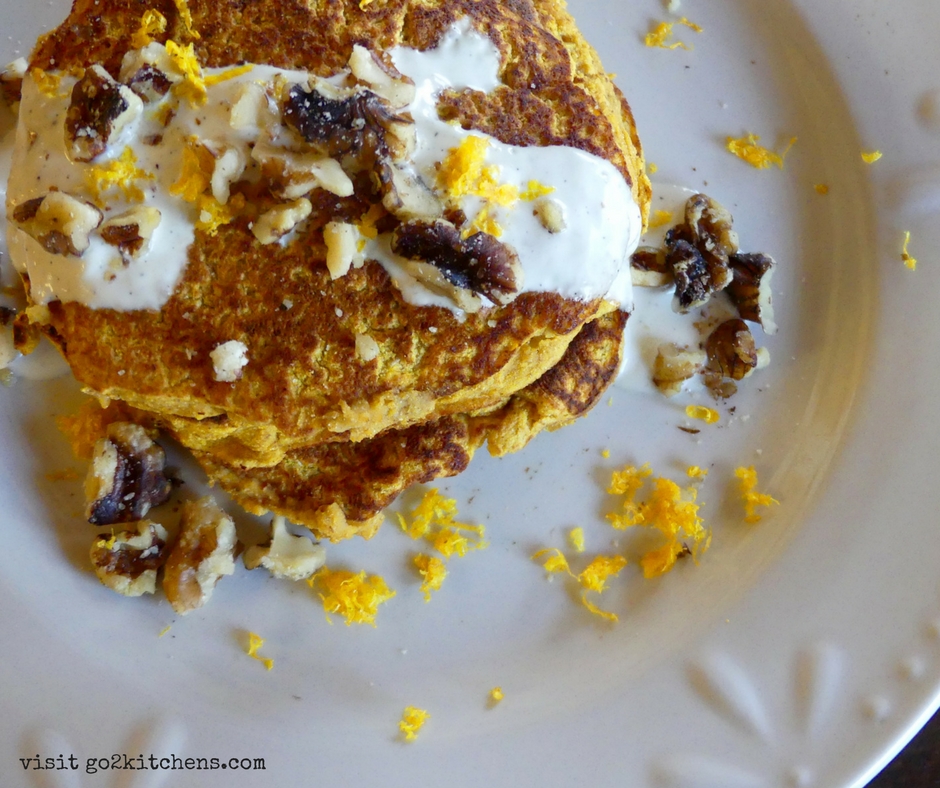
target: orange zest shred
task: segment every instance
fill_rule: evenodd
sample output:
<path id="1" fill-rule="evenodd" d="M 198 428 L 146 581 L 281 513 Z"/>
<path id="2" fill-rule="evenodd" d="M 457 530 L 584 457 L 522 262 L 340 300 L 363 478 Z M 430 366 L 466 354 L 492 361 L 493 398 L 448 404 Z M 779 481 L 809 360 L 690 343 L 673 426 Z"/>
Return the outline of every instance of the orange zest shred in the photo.
<path id="1" fill-rule="evenodd" d="M 779 154 L 759 145 L 760 136 L 748 133 L 744 137 L 738 138 L 728 137 L 726 141 L 726 149 L 736 156 L 757 169 L 765 169 L 775 165 L 779 168 L 783 168 L 785 157 L 797 140 L 796 136 L 791 138 L 783 152 Z"/>
<path id="2" fill-rule="evenodd" d="M 489 698 L 490 702 L 494 705 L 498 703 L 504 699 L 504 692 L 500 686 L 496 686 L 491 690 L 489 694 Z"/>
<path id="3" fill-rule="evenodd" d="M 745 523 L 758 523 L 763 518 L 756 511 L 756 507 L 760 506 L 765 507 L 780 503 L 768 494 L 763 494 L 756 491 L 758 483 L 757 473 L 752 465 L 748 467 L 740 467 L 735 470 L 735 475 L 739 480 L 740 494 L 745 506 Z"/>
<path id="4" fill-rule="evenodd" d="M 912 271 L 916 270 L 918 260 L 909 253 L 908 248 L 910 242 L 911 234 L 909 231 L 905 231 L 901 254 L 901 259 L 905 266 Z"/>
<path id="5" fill-rule="evenodd" d="M 575 575 L 571 570 L 566 557 L 559 548 L 546 548 L 535 553 L 531 559 L 536 560 L 547 554 L 551 554 L 543 563 L 543 567 L 548 574 L 563 573 L 577 580 L 584 590 L 581 595 L 581 602 L 592 613 L 615 623 L 619 618 L 614 614 L 600 609 L 587 598 L 587 591 L 602 593 L 607 589 L 607 579 L 617 576 L 627 563 L 627 559 L 621 555 L 609 556 L 596 556 L 581 573 Z"/>
<path id="6" fill-rule="evenodd" d="M 690 405 L 685 408 L 685 413 L 688 418 L 702 421 L 709 425 L 717 423 L 720 419 L 720 415 L 717 410 L 702 406 Z"/>
<path id="7" fill-rule="evenodd" d="M 86 185 L 96 201 L 100 201 L 103 195 L 115 189 L 119 190 L 127 200 L 139 202 L 144 201 L 144 193 L 137 183 L 141 180 L 153 180 L 154 176 L 136 166 L 136 156 L 130 147 L 126 147 L 119 157 L 103 164 L 92 166 L 85 170 L 84 175 Z"/>
<path id="8" fill-rule="evenodd" d="M 194 138 L 191 138 L 183 149 L 180 175 L 176 182 L 170 186 L 169 190 L 172 195 L 181 197 L 188 202 L 194 203 L 200 200 L 200 196 L 209 188 L 215 165 L 215 160 L 211 152 Z"/>
<path id="9" fill-rule="evenodd" d="M 566 573 L 573 577 L 575 576 L 571 571 L 567 560 L 563 553 L 557 548 L 546 548 L 537 552 L 532 556 L 532 560 L 538 560 L 542 556 L 549 553 L 554 553 L 543 562 L 543 567 L 548 574 L 557 573 Z"/>
<path id="10" fill-rule="evenodd" d="M 707 550 L 710 545 L 711 535 L 698 513 L 700 505 L 697 501 L 697 490 L 693 486 L 682 488 L 671 480 L 660 477 L 652 479 L 653 488 L 643 501 L 637 503 L 636 496 L 645 479 L 652 474 L 647 464 L 640 469 L 630 466 L 613 474 L 609 493 L 624 495 L 620 511 L 608 513 L 607 518 L 613 527 L 620 530 L 636 526 L 643 526 L 658 530 L 666 540 L 664 544 L 648 552 L 641 558 L 640 565 L 646 578 L 656 577 L 670 571 L 680 555 L 689 554 L 696 558 Z"/>
<path id="11" fill-rule="evenodd" d="M 690 479 L 697 480 L 703 480 L 708 474 L 708 469 L 705 469 L 698 466 L 689 466 L 686 470 L 686 474 Z"/>
<path id="12" fill-rule="evenodd" d="M 167 27 L 167 20 L 160 12 L 153 9 L 149 9 L 142 15 L 139 29 L 134 34 L 131 39 L 131 47 L 135 49 L 142 49 L 148 45 L 153 41 L 153 37 L 161 34 L 165 32 Z"/>
<path id="13" fill-rule="evenodd" d="M 213 86 L 235 78 L 249 72 L 254 68 L 254 64 L 243 64 L 243 65 L 231 68 L 219 73 L 205 76 L 204 83 L 207 87 Z"/>
<path id="14" fill-rule="evenodd" d="M 399 725 L 399 729 L 406 741 L 411 741 L 415 739 L 419 731 L 423 727 L 430 715 L 426 710 L 421 709 L 411 706 L 409 706 L 404 709 Z"/>
<path id="15" fill-rule="evenodd" d="M 569 540 L 574 550 L 579 553 L 583 553 L 585 549 L 585 544 L 584 529 L 580 527 L 576 527 L 571 530 L 568 535 L 569 536 Z"/>
<path id="16" fill-rule="evenodd" d="M 430 601 L 432 591 L 435 591 L 440 589 L 447 574 L 447 569 L 442 559 L 424 554 L 419 554 L 414 557 L 414 564 L 423 579 L 420 589 L 424 596 L 426 602 Z"/>
<path id="17" fill-rule="evenodd" d="M 673 221 L 673 213 L 669 211 L 656 209 L 648 224 L 649 229 L 654 229 L 665 226 Z"/>
<path id="18" fill-rule="evenodd" d="M 176 68 L 184 79 L 173 86 L 173 93 L 181 98 L 185 98 L 193 107 L 201 106 L 207 99 L 206 85 L 203 75 L 201 66 L 196 56 L 192 42 L 183 47 L 172 40 L 168 40 L 165 45 L 168 55 Z"/>
<path id="19" fill-rule="evenodd" d="M 467 237 L 474 232 L 481 231 L 498 237 L 502 236 L 502 228 L 493 214 L 493 206 L 512 207 L 521 199 L 531 200 L 555 190 L 535 181 L 530 182 L 526 192 L 521 194 L 516 186 L 509 184 L 499 184 L 499 166 L 485 164 L 487 150 L 490 144 L 488 139 L 477 135 L 469 135 L 457 146 L 449 150 L 442 163 L 437 175 L 437 184 L 444 192 L 449 201 L 456 204 L 462 197 L 473 196 L 482 198 L 486 203 L 462 234 Z"/>
<path id="20" fill-rule="evenodd" d="M 332 570 L 325 566 L 306 581 L 311 588 L 317 587 L 321 589 L 318 593 L 322 601 L 328 622 L 333 623 L 328 614 L 332 613 L 343 616 L 347 625 L 367 623 L 375 627 L 375 619 L 379 605 L 383 604 L 395 596 L 396 592 L 388 587 L 383 578 L 377 575 L 367 576 L 365 570 L 357 574 L 347 570 Z"/>
<path id="21" fill-rule="evenodd" d="M 883 157 L 883 153 L 879 150 L 876 150 L 868 152 L 862 151 L 861 156 L 862 160 L 867 164 L 872 164 L 877 161 Z"/>
<path id="22" fill-rule="evenodd" d="M 671 41 L 675 25 L 679 24 L 687 27 L 697 33 L 703 32 L 703 28 L 684 17 L 674 22 L 661 21 L 645 35 L 644 42 L 645 46 L 652 48 L 660 48 L 672 50 L 679 48 L 690 50 L 690 46 L 680 41 Z"/>
<path id="23" fill-rule="evenodd" d="M 814 189 L 818 194 L 822 195 L 826 195 L 829 193 L 830 189 L 828 185 L 823 183 L 819 183 L 814 185 Z"/>
<path id="24" fill-rule="evenodd" d="M 170 631 L 172 625 L 170 624 L 169 624 L 161 630 L 158 634 L 158 638 L 162 638 L 165 635 Z"/>
<path id="25" fill-rule="evenodd" d="M 221 204 L 214 196 L 202 194 L 198 197 L 199 216 L 195 225 L 195 229 L 204 231 L 211 236 L 216 236 L 218 228 L 231 223 L 246 206 L 246 200 L 242 194 L 233 194 L 225 205 Z"/>
<path id="26" fill-rule="evenodd" d="M 274 666 L 273 659 L 263 657 L 257 653 L 265 643 L 265 640 L 253 632 L 248 632 L 248 640 L 247 655 L 256 660 L 261 662 L 269 672 Z"/>
<path id="27" fill-rule="evenodd" d="M 195 30 L 192 15 L 186 0 L 173 0 L 179 14 L 185 33 L 189 37 L 197 40 L 201 38 L 200 34 Z"/>

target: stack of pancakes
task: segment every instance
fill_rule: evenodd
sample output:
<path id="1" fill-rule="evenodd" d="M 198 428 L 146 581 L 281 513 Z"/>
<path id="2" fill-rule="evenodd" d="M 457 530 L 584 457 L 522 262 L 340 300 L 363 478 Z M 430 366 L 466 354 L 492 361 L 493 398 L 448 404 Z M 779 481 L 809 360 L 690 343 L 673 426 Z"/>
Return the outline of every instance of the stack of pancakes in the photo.
<path id="1" fill-rule="evenodd" d="M 287 245 L 260 246 L 244 218 L 220 228 L 214 236 L 198 230 L 181 283 L 160 311 L 92 309 L 79 303 L 52 301 L 46 332 L 61 349 L 79 382 L 92 394 L 126 404 L 156 422 L 192 452 L 209 476 L 250 512 L 277 512 L 331 540 L 375 533 L 384 507 L 409 485 L 459 473 L 484 442 L 495 456 L 518 450 L 540 431 L 568 424 L 591 408 L 617 372 L 627 316 L 612 300 L 570 300 L 556 293 L 525 292 L 510 303 L 463 315 L 446 308 L 407 304 L 382 266 L 371 260 L 334 281 L 327 270 L 322 227 L 341 211 L 361 212 L 365 207 L 314 192 L 312 216 L 299 239 Z M 518 146 L 568 145 L 607 159 L 623 174 L 645 218 L 650 191 L 630 110 L 559 0 L 335 0 L 189 0 L 195 50 L 203 66 L 218 67 L 248 62 L 302 70 L 326 77 L 343 70 L 356 43 L 381 51 L 398 46 L 432 49 L 452 23 L 465 16 L 500 49 L 502 86 L 491 93 L 445 90 L 439 102 L 440 117 Z M 144 13 L 153 8 L 169 20 L 164 38 L 186 39 L 185 4 L 171 0 L 77 0 L 68 19 L 39 43 L 30 66 L 53 70 L 100 63 L 115 74 Z M 214 348 L 233 339 L 250 346 L 250 361 L 236 383 L 217 382 L 207 358 Z M 355 338 L 363 333 L 377 340 L 378 356 L 367 361 L 356 355 Z"/>

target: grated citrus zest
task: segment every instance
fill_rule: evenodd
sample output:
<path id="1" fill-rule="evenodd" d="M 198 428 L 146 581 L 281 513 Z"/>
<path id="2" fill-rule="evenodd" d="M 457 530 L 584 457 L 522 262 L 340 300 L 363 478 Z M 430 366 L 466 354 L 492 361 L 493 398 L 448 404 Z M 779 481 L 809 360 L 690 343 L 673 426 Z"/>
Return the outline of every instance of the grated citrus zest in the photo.
<path id="1" fill-rule="evenodd" d="M 910 242 L 911 234 L 909 231 L 905 231 L 901 254 L 901 259 L 905 266 L 912 271 L 916 270 L 918 260 L 909 253 L 908 248 Z"/>
<path id="2" fill-rule="evenodd" d="M 649 229 L 655 229 L 667 225 L 673 221 L 673 213 L 669 211 L 656 209 L 648 224 Z"/>
<path id="3" fill-rule="evenodd" d="M 318 592 L 326 613 L 327 622 L 332 623 L 329 613 L 339 614 L 344 617 L 347 625 L 367 623 L 374 627 L 378 606 L 386 602 L 395 596 L 396 592 L 388 587 L 383 578 L 377 575 L 367 576 L 365 571 L 355 574 L 347 570 L 332 570 L 325 566 L 306 581 L 311 588 L 319 587 L 323 590 Z"/>
<path id="4" fill-rule="evenodd" d="M 758 144 L 761 137 L 749 133 L 743 137 L 737 139 L 728 137 L 726 143 L 727 150 L 757 169 L 765 169 L 775 165 L 782 169 L 784 164 L 784 160 L 791 147 L 798 141 L 796 137 L 791 138 L 788 144 L 782 153 L 778 154 Z"/>
<path id="5" fill-rule="evenodd" d="M 705 478 L 708 474 L 708 469 L 705 469 L 698 466 L 689 466 L 686 470 L 686 474 L 690 479 L 700 480 Z"/>
<path id="6" fill-rule="evenodd" d="M 153 41 L 153 37 L 161 34 L 165 32 L 167 27 L 167 20 L 160 12 L 153 9 L 149 9 L 142 15 L 139 29 L 134 34 L 131 39 L 131 47 L 135 49 L 142 49 L 148 45 Z"/>
<path id="7" fill-rule="evenodd" d="M 693 419 L 700 420 L 710 425 L 716 423 L 720 420 L 720 415 L 717 410 L 702 406 L 690 405 L 685 408 L 685 413 L 688 418 Z"/>
<path id="8" fill-rule="evenodd" d="M 191 38 L 199 40 L 201 35 L 194 28 L 192 15 L 186 0 L 173 0 L 177 9 L 186 34 Z"/>
<path id="9" fill-rule="evenodd" d="M 695 559 L 709 548 L 711 536 L 698 513 L 697 492 L 695 487 L 680 488 L 675 482 L 661 477 L 653 479 L 653 488 L 643 501 L 637 503 L 636 494 L 650 473 L 648 464 L 639 470 L 631 466 L 613 474 L 609 493 L 624 495 L 620 511 L 608 513 L 607 518 L 613 527 L 620 530 L 639 525 L 657 529 L 666 539 L 665 544 L 648 552 L 641 558 L 640 565 L 646 578 L 658 576 L 670 570 L 681 554 L 691 554 Z"/>
<path id="10" fill-rule="evenodd" d="M 188 202 L 196 203 L 211 184 L 211 177 L 215 164 L 215 160 L 210 151 L 193 137 L 188 140 L 182 152 L 182 159 L 180 176 L 175 183 L 171 185 L 169 190 L 172 195 L 181 197 Z"/>
<path id="11" fill-rule="evenodd" d="M 420 589 L 424 596 L 426 602 L 430 601 L 432 591 L 435 591 L 440 589 L 447 574 L 447 569 L 442 559 L 424 554 L 415 555 L 414 563 L 423 579 Z"/>
<path id="12" fill-rule="evenodd" d="M 221 83 L 238 77 L 250 71 L 254 68 L 254 64 L 243 64 L 243 65 L 231 68 L 219 73 L 206 76 L 204 79 L 204 83 L 207 87 L 216 85 Z"/>
<path id="13" fill-rule="evenodd" d="M 185 98 L 194 107 L 204 104 L 207 98 L 206 86 L 201 66 L 195 54 L 193 43 L 182 46 L 171 39 L 166 42 L 166 50 L 174 65 L 183 77 L 183 81 L 175 84 L 172 91 L 180 98 Z"/>
<path id="14" fill-rule="evenodd" d="M 817 193 L 821 195 L 827 195 L 830 190 L 827 184 L 820 183 L 814 185 L 814 188 Z"/>
<path id="15" fill-rule="evenodd" d="M 427 711 L 415 707 L 409 706 L 404 709 L 401 720 L 399 723 L 399 728 L 406 741 L 411 741 L 415 739 L 418 733 L 430 716 Z"/>
<path id="16" fill-rule="evenodd" d="M 755 512 L 757 506 L 765 507 L 780 503 L 768 494 L 763 494 L 756 491 L 758 483 L 757 473 L 752 465 L 748 467 L 740 467 L 735 470 L 735 475 L 740 481 L 740 493 L 745 506 L 745 523 L 758 523 L 763 518 Z"/>
<path id="17" fill-rule="evenodd" d="M 575 527 L 569 533 L 569 539 L 574 550 L 579 553 L 583 553 L 585 549 L 585 544 L 584 529 L 581 527 Z"/>
<path id="18" fill-rule="evenodd" d="M 218 202 L 214 196 L 202 194 L 198 196 L 199 217 L 195 225 L 196 229 L 205 231 L 209 236 L 216 236 L 218 228 L 232 222 L 246 205 L 246 200 L 242 194 L 234 194 L 224 206 Z"/>
<path id="19" fill-rule="evenodd" d="M 879 150 L 875 150 L 870 152 L 862 152 L 861 155 L 862 160 L 867 164 L 872 164 L 877 161 L 883 157 L 883 153 Z"/>
<path id="20" fill-rule="evenodd" d="M 144 200 L 144 193 L 136 182 L 140 180 L 153 180 L 154 176 L 136 166 L 137 159 L 131 147 L 126 147 L 119 157 L 106 163 L 92 166 L 85 170 L 84 175 L 86 185 L 96 201 L 100 201 L 103 195 L 115 189 L 119 190 L 127 200 L 139 202 Z"/>
<path id="21" fill-rule="evenodd" d="M 263 657 L 257 653 L 264 644 L 265 640 L 253 632 L 248 632 L 248 642 L 247 655 L 253 659 L 261 662 L 265 666 L 266 670 L 270 671 L 274 665 L 273 659 Z"/>

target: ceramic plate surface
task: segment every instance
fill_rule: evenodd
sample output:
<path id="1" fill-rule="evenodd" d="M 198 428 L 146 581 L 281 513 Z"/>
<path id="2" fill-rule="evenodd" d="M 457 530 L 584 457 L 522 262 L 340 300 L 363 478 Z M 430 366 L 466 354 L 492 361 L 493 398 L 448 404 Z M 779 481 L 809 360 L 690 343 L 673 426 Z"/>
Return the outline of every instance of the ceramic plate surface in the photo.
<path id="1" fill-rule="evenodd" d="M 940 540 L 936 539 L 940 432 L 937 297 L 940 287 L 940 48 L 940 5 L 926 0 L 723 0 L 683 0 L 680 11 L 703 29 L 674 28 L 691 49 L 647 49 L 642 37 L 668 14 L 656 0 L 571 0 L 571 9 L 633 106 L 659 197 L 683 188 L 707 191 L 732 210 L 744 249 L 772 254 L 780 265 L 773 284 L 779 334 L 764 338 L 773 360 L 720 409 L 721 422 L 689 435 L 683 408 L 703 395 L 683 395 L 673 401 L 618 384 L 587 418 L 501 461 L 480 455 L 466 474 L 440 486 L 459 503 L 461 519 L 486 524 L 489 548 L 452 561 L 445 586 L 425 605 L 410 561 L 417 547 L 390 522 L 370 544 L 359 540 L 328 549 L 329 564 L 381 573 L 398 594 L 379 613 L 377 628 L 329 624 L 311 589 L 243 570 L 220 584 L 209 606 L 181 620 L 162 599 L 125 600 L 104 589 L 84 566 L 92 529 L 81 522 L 81 481 L 62 480 L 69 468 L 83 474 L 52 422 L 79 400 L 73 383 L 20 381 L 0 392 L 1 640 L 0 782 L 11 787 L 62 786 L 477 786 L 574 785 L 684 788 L 785 786 L 860 787 L 903 745 L 937 705 L 940 674 Z M 710 469 L 699 495 L 714 544 L 697 565 L 687 560 L 664 578 L 646 582 L 637 568 L 638 537 L 612 530 L 604 516 L 617 502 L 605 491 L 612 469 L 644 462 L 677 481 L 692 464 Z M 597 602 L 620 617 L 615 626 L 589 614 L 560 575 L 550 583 L 532 554 L 543 547 L 564 547 L 578 567 L 597 553 L 623 552 L 632 562 Z M 36 35 L 65 16 L 66 3 L 32 4 L 0 0 L 0 61 L 27 54 Z M 758 525 L 744 524 L 732 470 L 754 464 L 763 489 L 780 501 Z M 725 151 L 725 140 L 750 133 L 777 151 L 797 137 L 782 169 L 755 170 Z M 123 755 L 212 759 L 238 761 L 225 770 L 118 771 Z M 427 709 L 432 716 L 414 743 L 402 743 L 396 726 L 406 705 Z M 249 630 L 263 636 L 272 671 L 244 654 Z M 574 557 L 565 539 L 575 525 L 586 529 L 588 551 Z M 78 768 L 36 770 L 34 757 L 73 759 Z M 919 266 L 911 272 L 900 261 L 905 230 Z M 490 708 L 487 693 L 498 684 L 506 699 Z M 878 149 L 885 155 L 869 166 L 860 153 Z M 259 524 L 242 517 L 243 533 L 259 535 Z"/>

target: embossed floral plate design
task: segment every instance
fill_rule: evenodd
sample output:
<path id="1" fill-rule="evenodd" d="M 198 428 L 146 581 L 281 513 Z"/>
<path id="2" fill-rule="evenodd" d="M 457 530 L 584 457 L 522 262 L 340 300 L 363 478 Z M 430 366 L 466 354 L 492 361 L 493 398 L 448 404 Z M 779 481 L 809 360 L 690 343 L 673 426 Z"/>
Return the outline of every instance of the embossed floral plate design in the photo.
<path id="1" fill-rule="evenodd" d="M 774 360 L 721 409 L 722 421 L 689 435 L 683 408 L 701 394 L 669 401 L 620 384 L 587 419 L 499 462 L 480 456 L 468 473 L 441 487 L 459 502 L 461 518 L 485 524 L 490 547 L 451 562 L 449 579 L 426 605 L 410 562 L 416 547 L 390 522 L 374 540 L 329 548 L 330 564 L 381 573 L 398 595 L 380 610 L 376 629 L 327 622 L 314 592 L 243 570 L 221 583 L 209 606 L 180 620 L 162 599 L 125 600 L 101 587 L 83 564 L 92 532 L 81 520 L 80 472 L 51 420 L 78 401 L 73 383 L 20 381 L 0 392 L 0 504 L 4 548 L 0 556 L 0 631 L 3 643 L 0 772 L 4 786 L 34 786 L 573 785 L 687 788 L 754 786 L 860 787 L 900 748 L 937 705 L 940 685 L 940 541 L 935 537 L 939 434 L 936 300 L 940 284 L 940 52 L 940 6 L 921 0 L 771 0 L 683 1 L 678 10 L 703 30 L 677 25 L 673 35 L 691 49 L 646 48 L 642 37 L 670 15 L 657 0 L 572 0 L 571 8 L 633 105 L 660 195 L 673 186 L 704 190 L 732 209 L 745 249 L 770 253 L 780 262 L 773 290 L 780 332 L 764 341 Z M 697 565 L 687 560 L 665 577 L 646 582 L 636 567 L 634 538 L 611 530 L 604 516 L 616 503 L 605 491 L 612 469 L 648 461 L 660 475 L 680 479 L 688 464 L 710 468 L 699 495 L 714 544 Z M 597 602 L 620 617 L 615 626 L 589 614 L 561 576 L 550 582 L 531 554 L 544 547 L 566 548 L 574 565 L 597 553 L 623 552 L 633 561 Z M 36 6 L 0 0 L 0 60 L 10 61 L 66 12 L 62 0 Z M 745 525 L 732 473 L 739 465 L 755 465 L 762 489 L 780 501 L 759 524 Z M 797 137 L 782 169 L 755 170 L 725 151 L 725 139 L 751 133 L 775 151 Z M 402 742 L 396 726 L 406 705 L 426 709 L 431 717 L 414 742 Z M 245 655 L 248 631 L 261 634 L 273 671 Z M 179 757 L 181 769 L 132 770 L 150 757 Z M 567 547 L 566 533 L 583 526 L 589 550 L 580 558 Z M 185 758 L 219 759 L 227 769 L 186 769 Z M 912 272 L 900 260 L 905 231 L 919 266 Z M 197 472 L 177 456 L 193 492 L 200 489 Z M 36 770 L 35 756 L 67 768 Z M 243 532 L 260 534 L 258 522 L 242 517 Z M 496 706 L 487 701 L 494 685 L 506 695 Z M 884 156 L 869 166 L 860 154 L 876 150 Z"/>

